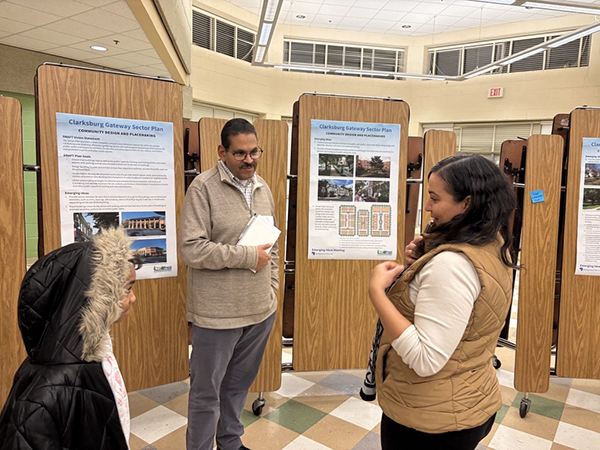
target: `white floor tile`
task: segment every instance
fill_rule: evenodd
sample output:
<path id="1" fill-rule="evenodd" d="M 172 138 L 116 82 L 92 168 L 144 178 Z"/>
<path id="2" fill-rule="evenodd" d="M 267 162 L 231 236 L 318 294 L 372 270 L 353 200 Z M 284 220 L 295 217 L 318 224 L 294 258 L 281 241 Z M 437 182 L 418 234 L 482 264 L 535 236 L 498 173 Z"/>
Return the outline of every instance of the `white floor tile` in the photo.
<path id="1" fill-rule="evenodd" d="M 569 392 L 566 403 L 577 407 L 593 411 L 600 414 L 600 395 L 585 392 L 572 388 Z"/>
<path id="2" fill-rule="evenodd" d="M 371 430 L 381 421 L 382 413 L 381 408 L 377 405 L 352 397 L 351 397 L 331 412 L 330 415 L 334 416 L 351 423 L 364 429 Z"/>
<path id="3" fill-rule="evenodd" d="M 556 443 L 580 450 L 598 450 L 600 447 L 600 433 L 589 430 L 569 424 L 564 422 L 560 422 L 554 439 Z"/>
<path id="4" fill-rule="evenodd" d="M 496 372 L 500 385 L 514 389 L 514 373 L 501 368 L 496 371 Z"/>
<path id="5" fill-rule="evenodd" d="M 142 414 L 131 420 L 131 433 L 135 435 L 148 443 L 152 443 L 160 439 L 181 427 L 187 425 L 187 418 L 161 405 L 147 412 Z"/>
<path id="6" fill-rule="evenodd" d="M 291 398 L 296 396 L 313 386 L 315 383 L 309 381 L 298 377 L 288 373 L 284 373 L 282 376 L 282 386 L 276 393 L 283 396 Z"/>
<path id="7" fill-rule="evenodd" d="M 286 352 L 285 349 L 282 353 L 282 363 L 292 363 L 293 359 L 292 354 L 291 352 Z"/>
<path id="8" fill-rule="evenodd" d="M 552 441 L 528 434 L 506 426 L 500 425 L 494 435 L 488 447 L 489 449 L 498 450 L 550 450 L 552 446 Z"/>
<path id="9" fill-rule="evenodd" d="M 333 450 L 317 442 L 301 435 L 289 444 L 282 449 L 284 450 Z"/>

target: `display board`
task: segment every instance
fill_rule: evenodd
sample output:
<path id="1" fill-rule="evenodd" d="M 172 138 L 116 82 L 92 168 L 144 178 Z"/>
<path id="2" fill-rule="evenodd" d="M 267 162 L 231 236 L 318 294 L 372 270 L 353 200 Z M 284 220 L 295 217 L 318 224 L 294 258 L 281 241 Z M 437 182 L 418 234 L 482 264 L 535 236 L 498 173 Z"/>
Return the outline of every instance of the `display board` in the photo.
<path id="1" fill-rule="evenodd" d="M 0 177 L 3 181 L 4 185 L 0 195 L 0 207 L 2 211 L 0 222 L 0 262 L 5 271 L 0 280 L 0 287 L 2 294 L 0 298 L 0 357 L 2 368 L 0 372 L 0 404 L 4 404 L 12 385 L 14 374 L 26 356 L 17 321 L 17 302 L 22 278 L 25 274 L 26 261 L 25 250 L 25 238 L 23 176 L 21 103 L 15 98 L 0 96 L 0 156 Z"/>
<path id="2" fill-rule="evenodd" d="M 254 122 L 257 132 L 259 145 L 263 148 L 264 153 L 258 164 L 257 172 L 268 184 L 272 192 L 275 204 L 277 226 L 282 231 L 278 241 L 280 262 L 279 268 L 280 286 L 278 293 L 278 310 L 277 317 L 266 348 L 264 357 L 256 380 L 250 388 L 251 392 L 279 390 L 281 383 L 282 339 L 282 310 L 284 291 L 283 267 L 285 250 L 285 225 L 287 170 L 287 124 L 279 120 L 258 120 Z M 217 150 L 220 143 L 220 133 L 227 120 L 222 119 L 202 118 L 199 122 L 201 167 L 205 170 L 212 168 L 216 165 L 218 158 Z"/>
<path id="3" fill-rule="evenodd" d="M 557 375 L 567 377 L 600 378 L 600 358 L 599 354 L 600 342 L 600 303 L 597 296 L 600 291 L 600 276 L 576 275 L 577 247 L 578 232 L 585 228 L 579 219 L 583 139 L 588 138 L 600 138 L 600 109 L 581 109 L 572 110 L 569 125 L 569 155 L 566 191 L 566 203 L 560 308 L 558 344 L 556 368 Z M 587 231 L 594 233 L 593 229 Z"/>
<path id="4" fill-rule="evenodd" d="M 426 211 L 424 207 L 429 199 L 428 188 L 428 176 L 433 166 L 438 162 L 448 157 L 456 154 L 456 135 L 453 131 L 435 130 L 428 130 L 424 136 L 424 146 L 425 150 L 424 161 L 423 176 L 422 217 L 421 222 L 423 230 L 430 220 L 430 214 Z"/>
<path id="5" fill-rule="evenodd" d="M 556 267 L 561 189 L 561 180 L 564 140 L 558 135 L 533 135 L 527 142 L 521 141 L 519 146 L 527 145 L 526 165 L 523 200 L 518 319 L 515 366 L 515 388 L 522 392 L 545 392 L 549 389 Z"/>
<path id="6" fill-rule="evenodd" d="M 40 230 L 41 248 L 46 253 L 61 246 L 61 236 L 57 141 L 57 113 L 77 114 L 107 118 L 140 120 L 171 123 L 173 128 L 173 149 L 175 184 L 175 212 L 177 223 L 184 195 L 182 129 L 182 100 L 181 87 L 174 82 L 57 65 L 43 65 L 38 68 L 35 81 L 37 115 L 36 119 L 38 160 L 41 166 L 41 205 Z M 129 317 L 112 328 L 114 351 L 128 389 L 132 391 L 185 379 L 188 375 L 187 328 L 185 318 L 185 270 L 179 270 L 177 277 L 147 280 L 140 280 L 134 287 L 138 300 Z"/>
<path id="7" fill-rule="evenodd" d="M 405 102 L 391 99 L 376 99 L 313 94 L 303 94 L 299 100 L 298 131 L 298 184 L 295 294 L 293 367 L 297 370 L 322 370 L 363 368 L 368 357 L 377 317 L 367 295 L 370 272 L 379 261 L 354 259 L 350 260 L 317 260 L 308 258 L 309 208 L 310 203 L 311 127 L 312 120 L 335 121 L 400 125 L 399 175 L 397 185 L 397 194 L 400 201 L 397 220 L 397 254 L 402 256 L 405 233 L 404 206 L 406 195 L 406 158 L 407 152 L 409 108 Z"/>

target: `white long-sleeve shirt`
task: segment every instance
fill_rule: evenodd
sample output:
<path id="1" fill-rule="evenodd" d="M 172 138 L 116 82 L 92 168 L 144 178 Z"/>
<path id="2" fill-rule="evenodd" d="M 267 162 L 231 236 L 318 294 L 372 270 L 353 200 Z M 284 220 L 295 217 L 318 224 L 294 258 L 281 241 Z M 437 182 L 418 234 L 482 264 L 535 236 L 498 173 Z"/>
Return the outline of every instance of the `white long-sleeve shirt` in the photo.
<path id="1" fill-rule="evenodd" d="M 409 296 L 415 307 L 414 324 L 409 327 L 396 339 L 392 342 L 392 346 L 406 364 L 420 376 L 425 377 L 435 374 L 443 368 L 458 345 L 467 325 L 475 302 L 481 292 L 481 284 L 475 268 L 469 259 L 460 252 L 446 251 L 438 254 L 425 264 L 409 284 Z"/>

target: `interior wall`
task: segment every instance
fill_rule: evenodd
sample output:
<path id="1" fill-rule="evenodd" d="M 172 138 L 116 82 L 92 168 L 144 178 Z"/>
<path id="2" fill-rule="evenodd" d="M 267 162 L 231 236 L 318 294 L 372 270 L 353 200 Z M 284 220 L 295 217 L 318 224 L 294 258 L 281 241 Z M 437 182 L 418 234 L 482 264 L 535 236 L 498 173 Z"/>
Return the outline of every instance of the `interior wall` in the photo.
<path id="1" fill-rule="evenodd" d="M 282 71 L 278 69 L 259 67 L 192 45 L 192 84 L 194 101 L 235 108 L 276 116 L 290 116 L 293 104 L 302 93 L 309 92 L 400 98 L 406 100 L 411 108 L 410 135 L 421 135 L 421 124 L 439 122 L 469 122 L 535 120 L 550 120 L 555 114 L 568 112 L 580 105 L 600 105 L 600 35 L 593 35 L 589 67 L 507 74 L 485 75 L 461 82 L 410 80 L 386 80 Z M 592 16 L 573 15 L 565 18 L 555 18 L 450 32 L 421 37 L 410 37 L 297 26 L 279 22 L 266 59 L 270 63 L 281 63 L 283 54 L 283 39 L 287 37 L 316 40 L 405 48 L 406 71 L 410 73 L 425 73 L 428 48 L 470 42 L 574 29 L 592 23 Z M 259 17 L 223 0 L 194 0 L 193 5 L 219 16 L 256 30 Z M 488 99 L 487 92 L 490 87 L 504 87 L 504 98 Z"/>

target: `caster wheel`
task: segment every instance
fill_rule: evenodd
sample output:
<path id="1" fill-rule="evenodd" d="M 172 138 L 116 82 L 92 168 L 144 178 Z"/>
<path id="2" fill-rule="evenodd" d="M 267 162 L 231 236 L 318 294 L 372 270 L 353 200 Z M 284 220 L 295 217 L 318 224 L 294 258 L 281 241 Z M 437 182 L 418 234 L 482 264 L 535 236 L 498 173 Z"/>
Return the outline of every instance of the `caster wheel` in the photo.
<path id="1" fill-rule="evenodd" d="M 500 360 L 494 355 L 492 359 L 492 364 L 495 370 L 500 368 L 502 364 Z"/>
<path id="2" fill-rule="evenodd" d="M 263 399 L 257 398 L 252 404 L 252 410 L 253 412 L 256 416 L 260 416 L 263 410 L 265 404 L 265 400 Z"/>
<path id="3" fill-rule="evenodd" d="M 525 418 L 525 417 L 529 411 L 531 406 L 531 400 L 524 398 L 521 401 L 519 409 L 519 413 L 521 418 Z"/>

